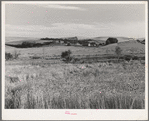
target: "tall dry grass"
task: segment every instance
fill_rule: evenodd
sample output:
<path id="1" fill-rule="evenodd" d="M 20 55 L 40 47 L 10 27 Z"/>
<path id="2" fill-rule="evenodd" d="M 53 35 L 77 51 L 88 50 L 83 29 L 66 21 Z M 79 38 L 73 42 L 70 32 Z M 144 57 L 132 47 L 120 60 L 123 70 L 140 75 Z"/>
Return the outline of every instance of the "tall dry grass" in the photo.
<path id="1" fill-rule="evenodd" d="M 5 95 L 5 108 L 8 109 L 145 109 L 145 99 L 144 95 L 145 87 L 145 70 L 144 66 L 138 61 L 132 61 L 128 63 L 126 61 L 122 64 L 105 63 L 87 64 L 66 64 L 46 66 L 44 67 L 29 65 L 16 66 L 12 65 L 6 66 Z"/>

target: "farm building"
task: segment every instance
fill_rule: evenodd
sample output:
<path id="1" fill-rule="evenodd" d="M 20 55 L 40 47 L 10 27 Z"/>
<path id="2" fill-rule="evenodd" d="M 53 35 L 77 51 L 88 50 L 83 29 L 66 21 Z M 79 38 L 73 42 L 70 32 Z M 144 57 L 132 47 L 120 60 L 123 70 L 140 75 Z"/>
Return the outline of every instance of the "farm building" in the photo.
<path id="1" fill-rule="evenodd" d="M 76 45 L 80 46 L 82 45 L 78 42 L 77 41 Z"/>
<path id="2" fill-rule="evenodd" d="M 106 45 L 114 43 L 118 43 L 118 42 L 117 38 L 111 38 L 111 37 L 106 40 Z"/>
<path id="3" fill-rule="evenodd" d="M 72 43 L 68 42 L 64 45 L 69 46 L 71 46 L 71 44 Z"/>
<path id="4" fill-rule="evenodd" d="M 99 45 L 95 42 L 93 41 L 88 41 L 88 46 L 96 46 Z"/>
<path id="5" fill-rule="evenodd" d="M 65 42 L 61 40 L 60 43 L 63 44 Z"/>
<path id="6" fill-rule="evenodd" d="M 93 41 L 84 41 L 81 43 L 83 47 L 84 46 L 94 47 L 99 45 L 97 42 Z"/>

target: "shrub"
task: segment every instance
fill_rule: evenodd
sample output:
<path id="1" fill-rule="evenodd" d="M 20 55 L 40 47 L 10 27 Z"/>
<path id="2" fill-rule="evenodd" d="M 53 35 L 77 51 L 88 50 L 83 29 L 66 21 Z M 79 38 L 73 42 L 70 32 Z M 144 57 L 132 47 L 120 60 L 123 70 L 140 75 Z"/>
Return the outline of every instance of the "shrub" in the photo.
<path id="1" fill-rule="evenodd" d="M 67 62 L 70 62 L 72 58 L 71 56 L 70 58 L 70 56 L 72 52 L 69 50 L 67 51 L 62 52 L 61 57 L 63 59 Z"/>
<path id="2" fill-rule="evenodd" d="M 9 60 L 13 59 L 13 55 L 10 53 L 5 52 L 5 59 L 6 61 Z"/>
<path id="3" fill-rule="evenodd" d="M 8 60 L 17 59 L 19 56 L 21 54 L 16 51 L 14 51 L 14 54 L 9 53 L 5 52 L 5 60 L 7 61 Z"/>
<path id="4" fill-rule="evenodd" d="M 16 59 L 17 59 L 20 54 L 21 53 L 19 53 L 16 51 L 14 51 L 14 55 L 13 58 Z"/>

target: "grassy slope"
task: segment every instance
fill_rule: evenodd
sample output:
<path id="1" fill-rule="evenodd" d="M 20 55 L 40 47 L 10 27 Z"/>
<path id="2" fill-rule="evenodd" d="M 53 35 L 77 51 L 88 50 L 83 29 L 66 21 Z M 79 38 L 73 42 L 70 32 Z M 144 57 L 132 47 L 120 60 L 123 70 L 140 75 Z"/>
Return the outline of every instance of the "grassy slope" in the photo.
<path id="1" fill-rule="evenodd" d="M 133 52 L 136 53 L 145 53 L 145 46 L 143 44 L 133 41 L 129 42 L 130 41 L 126 42 L 122 42 L 117 44 L 113 44 L 105 46 L 101 46 L 97 48 L 98 47 L 82 47 L 66 46 L 51 46 L 35 48 L 17 48 L 6 46 L 5 47 L 5 51 L 8 52 L 13 53 L 15 50 L 21 53 L 20 57 L 24 57 L 29 58 L 27 57 L 35 55 L 42 56 L 43 54 L 43 49 L 44 47 L 44 52 L 45 56 L 51 56 L 51 57 L 55 55 L 60 56 L 61 54 L 61 52 L 65 51 L 70 49 L 72 51 L 73 55 L 93 55 L 100 54 L 100 55 L 108 53 L 109 54 L 115 54 L 115 48 L 117 45 L 121 47 L 123 51 L 122 50 L 122 54 L 125 54 Z"/>

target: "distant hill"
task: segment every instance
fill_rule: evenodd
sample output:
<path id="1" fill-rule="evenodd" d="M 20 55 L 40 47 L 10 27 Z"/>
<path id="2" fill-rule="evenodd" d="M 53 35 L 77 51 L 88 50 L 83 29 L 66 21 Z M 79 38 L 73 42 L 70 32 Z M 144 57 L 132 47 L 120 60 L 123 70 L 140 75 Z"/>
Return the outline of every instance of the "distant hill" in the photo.
<path id="1" fill-rule="evenodd" d="M 124 42 L 132 40 L 135 40 L 133 38 L 123 37 L 117 37 L 118 41 L 120 42 Z"/>
<path id="2" fill-rule="evenodd" d="M 59 39 L 63 39 L 74 40 L 78 40 L 78 38 L 76 37 L 64 37 Z"/>
<path id="3" fill-rule="evenodd" d="M 120 42 L 122 42 L 129 41 L 131 41 L 129 40 L 133 38 L 123 37 L 110 37 L 113 38 L 117 38 L 119 43 Z M 94 40 L 101 41 L 105 41 L 111 36 L 107 37 L 99 37 L 91 38 Z"/>
<path id="4" fill-rule="evenodd" d="M 77 35 L 78 40 L 91 39 L 91 37 L 78 36 Z"/>
<path id="5" fill-rule="evenodd" d="M 106 41 L 109 37 L 96 37 L 91 39 L 101 41 Z"/>
<path id="6" fill-rule="evenodd" d="M 94 37 L 88 37 L 78 36 L 76 37 L 64 37 L 61 39 L 67 39 L 71 41 L 72 40 L 78 40 L 83 41 L 83 40 L 87 41 L 87 40 L 96 42 L 97 43 L 102 43 L 106 42 L 106 41 L 109 37 L 113 38 L 117 38 L 118 40 L 118 44 L 120 42 L 124 42 L 128 41 L 132 40 L 130 41 L 135 40 L 133 38 L 123 37 L 114 37 L 108 36 Z"/>
<path id="7" fill-rule="evenodd" d="M 64 40 L 62 39 L 66 40 L 66 41 L 74 44 L 74 43 L 76 44 L 78 40 L 80 44 L 81 43 L 87 43 L 88 41 L 92 41 L 96 43 L 97 44 L 105 44 L 106 41 L 110 36 L 93 37 L 92 38 L 80 36 L 77 36 L 73 37 L 69 37 L 55 38 L 52 39 L 60 39 Z M 41 40 L 41 38 L 25 37 L 6 37 L 5 40 L 5 44 L 10 45 L 18 45 L 23 43 L 21 42 L 25 42 L 42 44 L 50 43 L 50 40 Z M 124 37 L 113 37 L 111 38 L 116 38 L 118 39 L 118 43 L 131 42 L 135 42 L 137 41 L 132 38 Z M 139 40 L 143 40 L 145 38 L 139 38 Z"/>
<path id="8" fill-rule="evenodd" d="M 112 36 L 97 37 L 91 37 L 93 38 L 89 37 L 77 36 L 73 37 L 63 37 L 59 39 L 77 40 L 83 40 L 90 39 L 98 41 L 105 41 L 110 37 Z M 22 41 L 28 41 L 35 40 L 33 41 L 37 40 L 40 40 L 40 38 L 26 37 L 6 37 L 5 40 L 5 42 Z M 123 37 L 114 37 L 112 38 L 117 38 L 119 42 L 128 41 L 133 38 Z M 140 40 L 146 39 L 144 38 L 137 38 Z"/>
<path id="9" fill-rule="evenodd" d="M 142 41 L 146 39 L 144 38 L 137 38 L 137 40 L 138 40 Z"/>
<path id="10" fill-rule="evenodd" d="M 5 37 L 5 42 L 11 42 L 16 41 L 20 41 L 33 40 L 39 40 L 40 38 L 26 37 Z"/>

